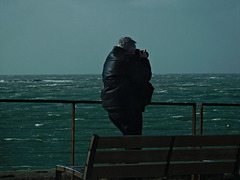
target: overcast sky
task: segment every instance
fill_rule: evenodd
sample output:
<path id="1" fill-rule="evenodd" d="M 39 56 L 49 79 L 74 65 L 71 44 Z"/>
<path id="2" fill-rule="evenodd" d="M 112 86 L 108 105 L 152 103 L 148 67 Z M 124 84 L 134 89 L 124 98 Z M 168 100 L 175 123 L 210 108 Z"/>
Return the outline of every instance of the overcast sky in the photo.
<path id="1" fill-rule="evenodd" d="M 130 36 L 136 41 L 139 48 L 148 50 L 153 73 L 157 74 L 176 73 L 240 73 L 240 0 L 0 0 L 0 74 L 101 74 L 103 64 L 107 55 L 117 43 L 119 38 L 126 36 Z"/>

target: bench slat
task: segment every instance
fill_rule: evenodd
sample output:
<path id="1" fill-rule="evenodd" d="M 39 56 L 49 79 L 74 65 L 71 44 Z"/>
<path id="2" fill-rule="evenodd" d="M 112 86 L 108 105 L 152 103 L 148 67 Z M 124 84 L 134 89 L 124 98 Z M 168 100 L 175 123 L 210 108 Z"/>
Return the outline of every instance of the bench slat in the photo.
<path id="1" fill-rule="evenodd" d="M 176 164 L 172 166 L 170 165 L 169 171 L 169 175 L 178 175 L 193 174 L 213 174 L 230 173 L 234 173 L 233 171 L 235 166 L 235 162 L 198 162 L 200 163 L 184 164 Z"/>
<path id="2" fill-rule="evenodd" d="M 98 166 L 93 168 L 93 180 L 95 177 L 102 178 L 110 178 L 131 177 L 164 177 L 165 175 L 165 164 L 143 164 L 141 165 L 135 165 L 133 166 L 129 165 L 107 166 Z M 205 163 L 199 162 L 201 163 L 183 164 L 185 163 L 174 164 L 170 164 L 169 168 L 169 172 L 168 175 L 179 175 L 200 174 L 210 174 L 229 173 L 233 173 L 232 171 L 234 167 L 235 163 L 236 162 L 217 162 Z"/>
<path id="3" fill-rule="evenodd" d="M 239 135 L 204 135 L 198 136 L 200 135 L 196 135 L 194 136 L 134 136 L 104 137 L 100 137 L 98 147 L 98 149 L 122 148 L 143 148 L 150 147 L 148 148 L 155 147 L 169 147 L 174 137 L 174 147 L 185 147 L 212 146 L 234 146 L 239 145 L 240 137 Z"/>
<path id="4" fill-rule="evenodd" d="M 94 163 L 122 163 L 143 162 L 166 162 L 168 156 L 169 150 L 163 149 L 165 150 L 131 150 L 125 151 L 121 150 L 109 151 L 97 151 L 95 155 L 95 158 Z M 238 148 L 222 148 L 214 149 L 216 148 L 213 148 L 209 149 L 181 149 L 173 150 L 171 156 L 171 161 L 185 161 L 206 160 L 229 160 L 231 159 L 236 160 L 236 155 L 238 151 Z"/>

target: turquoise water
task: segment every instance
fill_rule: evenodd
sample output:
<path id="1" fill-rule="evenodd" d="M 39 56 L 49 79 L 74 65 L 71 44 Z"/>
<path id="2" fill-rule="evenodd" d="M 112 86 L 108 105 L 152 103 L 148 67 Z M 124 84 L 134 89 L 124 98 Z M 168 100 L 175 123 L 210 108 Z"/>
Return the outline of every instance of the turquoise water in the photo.
<path id="1" fill-rule="evenodd" d="M 21 169 L 32 169 L 53 168 L 57 164 L 71 164 L 71 137 L 72 105 L 59 103 L 0 103 L 0 170 Z M 240 104 L 240 74 L 188 74 L 178 75 L 171 74 L 169 75 L 154 75 L 151 81 L 155 89 L 152 100 L 154 102 L 184 102 L 197 104 L 197 121 L 199 117 L 199 103 L 227 103 Z M 37 75 L 35 76 L 0 76 L 0 99 L 32 99 L 55 100 L 85 100 L 96 101 L 100 100 L 100 92 L 103 87 L 100 75 Z M 76 104 L 76 125 L 75 164 L 83 164 L 85 158 L 89 140 L 92 134 L 107 135 L 121 135 L 109 120 L 106 111 L 103 110 L 100 104 Z M 144 115 L 143 135 L 192 134 L 192 106 L 173 106 L 151 105 L 146 108 Z M 204 134 L 240 134 L 240 107 L 214 107 L 204 107 Z"/>

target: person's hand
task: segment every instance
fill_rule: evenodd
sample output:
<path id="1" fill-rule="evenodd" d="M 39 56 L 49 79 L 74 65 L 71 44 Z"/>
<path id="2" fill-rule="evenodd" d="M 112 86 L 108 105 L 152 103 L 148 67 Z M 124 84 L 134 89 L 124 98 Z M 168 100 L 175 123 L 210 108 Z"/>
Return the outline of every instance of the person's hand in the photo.
<path id="1" fill-rule="evenodd" d="M 149 55 L 147 51 L 145 50 L 147 49 L 145 49 L 141 51 L 140 56 L 144 58 L 148 58 Z"/>

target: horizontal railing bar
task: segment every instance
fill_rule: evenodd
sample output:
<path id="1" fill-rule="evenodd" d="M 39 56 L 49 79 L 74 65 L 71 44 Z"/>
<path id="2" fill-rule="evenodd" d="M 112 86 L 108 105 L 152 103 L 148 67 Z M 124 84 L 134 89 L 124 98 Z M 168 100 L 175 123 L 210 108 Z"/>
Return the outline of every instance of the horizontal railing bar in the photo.
<path id="1" fill-rule="evenodd" d="M 98 129 L 102 130 L 100 129 L 107 130 L 114 130 L 117 128 L 105 128 L 99 127 L 95 127 L 93 128 L 97 130 Z M 186 130 L 189 128 L 185 127 L 187 128 L 166 128 L 169 130 Z M 30 128 L 19 128 L 22 130 L 27 130 L 31 129 L 36 130 L 38 129 Z M 156 128 L 152 127 L 151 130 L 157 129 L 155 130 L 161 130 L 165 128 Z M 82 127 L 84 128 L 77 128 L 80 130 L 86 130 L 87 127 Z M 50 128 L 49 129 L 53 130 L 57 130 L 59 129 L 54 129 Z M 149 124 L 145 124 L 148 125 L 153 125 L 153 123 Z M 39 128 L 38 130 L 45 130 L 43 129 Z M 10 129 L 16 129 L 14 128 L 7 128 Z M 4 128 L 4 130 L 6 130 L 6 128 Z M 3 128 L 0 128 L 1 129 L 3 129 Z M 48 129 L 44 129 L 46 130 Z M 16 133 L 17 135 L 17 132 Z"/>
<path id="2" fill-rule="evenodd" d="M 53 165 L 47 165 L 49 166 L 45 165 L 24 165 L 14 164 L 12 165 L 0 165 L 3 167 L 28 167 L 35 168 L 36 167 L 40 169 L 40 167 L 43 167 L 52 168 Z"/>
<path id="3" fill-rule="evenodd" d="M 50 130 L 48 129 L 55 130 L 60 130 L 64 131 L 71 130 L 71 128 L 54 128 L 56 127 L 52 128 L 54 127 L 44 128 L 38 127 L 34 128 L 28 127 L 22 127 L 18 129 L 29 129 L 38 130 L 39 129 L 44 130 L 42 129 Z M 17 127 L 0 127 L 0 129 L 6 129 L 4 130 L 10 129 L 14 129 Z"/>
<path id="4" fill-rule="evenodd" d="M 32 139 L 34 140 L 23 139 L 17 140 L 18 139 L 14 140 L 16 139 L 10 140 L 3 140 L 5 139 L 1 140 L 2 141 L 7 142 L 5 141 L 9 142 L 13 142 L 16 141 L 14 142 L 18 141 L 17 142 L 21 141 L 22 142 L 27 142 L 25 141 L 30 142 L 31 142 L 31 141 L 44 143 L 49 142 L 54 142 L 52 141 L 56 142 L 60 141 L 64 142 L 68 142 L 72 140 L 70 139 L 65 139 L 61 140 L 63 139 L 58 140 L 54 140 L 42 139 L 36 140 Z M 74 141 L 79 141 L 80 143 L 80 140 L 76 140 Z"/>
<path id="5" fill-rule="evenodd" d="M 150 105 L 172 105 L 187 106 L 194 106 L 197 104 L 195 103 L 185 103 L 171 102 L 151 102 Z"/>
<path id="6" fill-rule="evenodd" d="M 204 106 L 240 106 L 240 104 L 236 104 L 224 103 L 200 103 Z"/>
<path id="7" fill-rule="evenodd" d="M 38 100 L 40 99 L 35 100 L 33 99 L 31 100 L 27 99 L 29 100 L 25 99 L 0 99 L 0 102 L 19 102 L 34 103 L 81 103 L 85 104 L 83 103 L 92 104 L 101 104 L 101 101 L 87 101 L 81 100 L 83 101 L 67 100 Z"/>
<path id="8" fill-rule="evenodd" d="M 44 154 L 51 154 L 60 153 L 58 154 L 62 153 L 66 153 L 71 154 L 71 150 L 69 153 L 68 151 L 64 152 L 65 151 L 59 152 L 45 152 L 41 151 L 43 152 L 38 152 L 26 151 L 22 151 L 12 152 L 6 151 L 4 152 L 0 152 L 1 155 L 6 154 L 30 154 L 28 153 L 35 154 L 41 154 L 39 153 Z M 78 151 L 74 153 L 78 153 L 81 151 Z"/>
<path id="9" fill-rule="evenodd" d="M 74 100 L 47 100 L 31 99 L 32 100 L 26 99 L 0 99 L 0 102 L 17 102 L 34 103 L 69 103 L 82 104 L 80 103 L 85 104 L 85 103 L 88 104 L 100 104 L 103 102 L 101 101 L 90 101 L 80 100 L 82 101 Z M 184 103 L 168 102 L 151 102 L 150 105 L 172 105 L 189 106 L 193 106 L 197 104 L 195 103 Z"/>

